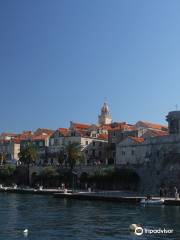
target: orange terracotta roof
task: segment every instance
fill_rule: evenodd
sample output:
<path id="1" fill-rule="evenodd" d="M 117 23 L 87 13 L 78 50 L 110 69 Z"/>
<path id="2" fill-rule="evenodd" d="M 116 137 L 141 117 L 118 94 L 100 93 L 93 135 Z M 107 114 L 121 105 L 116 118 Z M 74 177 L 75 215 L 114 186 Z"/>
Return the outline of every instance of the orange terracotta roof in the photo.
<path id="1" fill-rule="evenodd" d="M 75 133 L 81 136 L 81 137 L 85 137 L 89 136 L 89 132 L 87 130 L 81 129 L 77 129 L 79 130 L 75 130 Z"/>
<path id="2" fill-rule="evenodd" d="M 154 131 L 156 130 L 152 131 L 158 136 L 164 136 L 169 135 L 169 133 L 165 131 Z"/>
<path id="3" fill-rule="evenodd" d="M 67 128 L 59 128 L 58 130 L 63 136 L 67 136 L 69 132 L 69 129 Z"/>
<path id="4" fill-rule="evenodd" d="M 169 135 L 169 133 L 165 131 L 150 129 L 149 131 L 145 132 L 143 136 L 155 137 L 156 136 L 165 136 Z"/>
<path id="5" fill-rule="evenodd" d="M 99 129 L 106 130 L 111 130 L 113 128 L 109 125 L 101 125 L 97 128 Z"/>
<path id="6" fill-rule="evenodd" d="M 72 124 L 73 128 L 80 129 L 87 129 L 91 127 L 91 125 L 89 124 L 75 123 L 73 122 Z"/>
<path id="7" fill-rule="evenodd" d="M 132 139 L 134 142 L 139 143 L 144 142 L 144 138 L 136 137 L 129 136 L 128 138 Z"/>
<path id="8" fill-rule="evenodd" d="M 36 135 L 40 135 L 44 133 L 48 135 L 52 135 L 54 131 L 55 130 L 43 128 L 38 128 L 35 132 L 34 134 Z"/>
<path id="9" fill-rule="evenodd" d="M 137 124 L 135 125 L 140 124 L 144 127 L 149 128 L 160 130 L 165 130 L 163 131 L 168 130 L 168 127 L 165 125 L 157 124 L 149 122 L 144 121 L 140 121 L 136 123 Z"/>
<path id="10" fill-rule="evenodd" d="M 66 128 L 58 128 L 58 130 L 64 131 L 68 131 L 70 129 Z"/>
<path id="11" fill-rule="evenodd" d="M 123 130 L 123 131 L 128 130 L 132 130 L 132 131 L 137 129 L 133 126 L 135 125 L 131 125 L 123 122 L 122 123 L 118 123 L 111 128 L 110 131 Z"/>
<path id="12" fill-rule="evenodd" d="M 108 135 L 106 134 L 99 134 L 97 138 L 100 139 L 107 140 L 108 139 Z"/>
<path id="13" fill-rule="evenodd" d="M 16 139 L 19 139 L 21 141 L 31 139 L 34 135 L 32 131 L 25 131 L 27 132 L 23 132 L 23 133 L 16 136 Z"/>
<path id="14" fill-rule="evenodd" d="M 10 136 L 8 137 L 14 137 L 18 135 L 17 133 L 2 133 L 1 136 L 5 137 L 8 136 L 6 137 Z"/>

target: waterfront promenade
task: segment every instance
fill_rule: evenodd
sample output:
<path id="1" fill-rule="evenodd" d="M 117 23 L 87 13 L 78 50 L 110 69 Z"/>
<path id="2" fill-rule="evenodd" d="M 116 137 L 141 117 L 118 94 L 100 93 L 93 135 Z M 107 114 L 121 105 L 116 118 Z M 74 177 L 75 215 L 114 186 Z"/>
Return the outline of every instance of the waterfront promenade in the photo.
<path id="1" fill-rule="evenodd" d="M 74 193 L 71 189 L 66 192 L 66 193 L 61 189 L 44 189 L 24 188 L 20 188 L 4 187 L 0 189 L 0 193 L 7 193 L 28 194 L 47 195 L 51 195 L 56 198 L 73 199 L 81 200 L 98 201 L 116 202 L 118 203 L 139 204 L 141 200 L 146 198 L 145 196 L 141 196 L 135 193 L 136 192 L 120 191 L 100 191 L 94 192 L 80 191 L 74 191 Z M 169 205 L 180 206 L 180 199 L 170 198 L 164 198 L 164 205 Z M 157 200 L 160 198 L 156 196 L 153 196 L 152 198 L 153 200 Z"/>

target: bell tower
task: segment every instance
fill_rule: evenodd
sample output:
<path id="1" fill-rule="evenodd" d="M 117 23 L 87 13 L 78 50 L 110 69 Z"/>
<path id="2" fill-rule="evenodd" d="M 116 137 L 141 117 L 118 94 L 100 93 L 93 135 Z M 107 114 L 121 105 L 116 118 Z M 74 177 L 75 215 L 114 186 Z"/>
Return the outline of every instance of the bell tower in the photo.
<path id="1" fill-rule="evenodd" d="M 112 119 L 109 109 L 107 102 L 104 102 L 104 104 L 102 108 L 101 109 L 101 113 L 98 117 L 98 123 L 101 125 L 106 124 L 110 124 L 112 123 Z"/>

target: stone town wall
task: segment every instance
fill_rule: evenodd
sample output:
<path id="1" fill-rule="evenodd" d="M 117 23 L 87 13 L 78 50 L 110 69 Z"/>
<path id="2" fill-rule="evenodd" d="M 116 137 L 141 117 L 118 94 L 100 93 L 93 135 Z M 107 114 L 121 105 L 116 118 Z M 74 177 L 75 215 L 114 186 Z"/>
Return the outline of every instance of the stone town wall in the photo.
<path id="1" fill-rule="evenodd" d="M 176 153 L 180 153 L 180 135 L 178 134 L 172 134 L 174 135 L 170 135 L 161 137 L 155 137 L 146 139 L 143 143 L 140 143 L 122 142 L 117 145 L 116 160 L 116 161 L 118 165 L 131 164 L 142 164 L 146 162 L 150 162 L 154 160 L 154 159 L 158 159 L 164 157 L 172 152 Z"/>

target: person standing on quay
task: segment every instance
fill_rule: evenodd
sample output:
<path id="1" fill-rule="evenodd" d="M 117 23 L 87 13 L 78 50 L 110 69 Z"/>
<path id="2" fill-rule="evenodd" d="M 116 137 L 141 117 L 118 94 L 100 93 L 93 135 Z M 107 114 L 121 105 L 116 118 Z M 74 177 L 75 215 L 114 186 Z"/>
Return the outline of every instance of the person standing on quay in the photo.
<path id="1" fill-rule="evenodd" d="M 177 187 L 175 185 L 174 189 L 175 193 L 175 199 L 178 199 L 179 197 L 179 195 Z"/>

